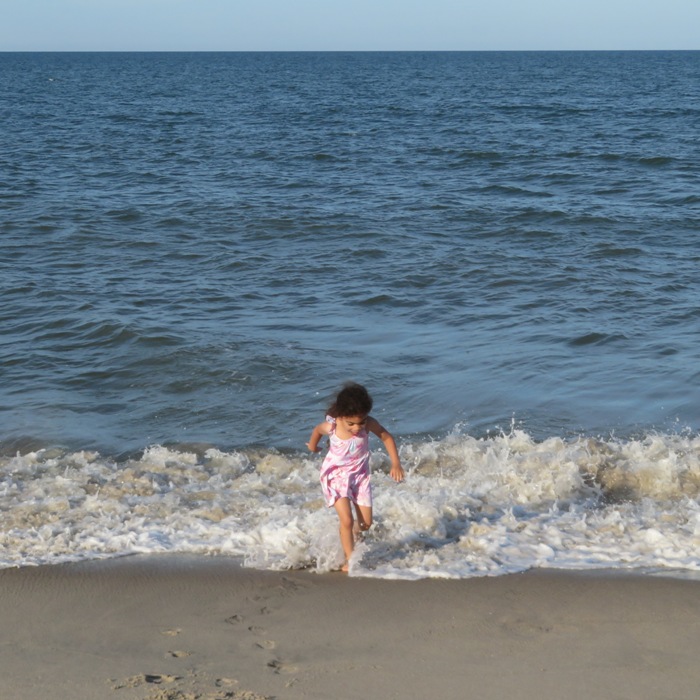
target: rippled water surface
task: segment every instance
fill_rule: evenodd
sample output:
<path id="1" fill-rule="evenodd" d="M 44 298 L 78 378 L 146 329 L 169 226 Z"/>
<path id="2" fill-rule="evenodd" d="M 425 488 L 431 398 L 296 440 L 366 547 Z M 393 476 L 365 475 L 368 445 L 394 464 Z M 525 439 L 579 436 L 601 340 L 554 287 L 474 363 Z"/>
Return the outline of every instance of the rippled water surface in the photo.
<path id="1" fill-rule="evenodd" d="M 297 446 L 313 411 L 318 412 L 339 383 L 350 377 L 369 383 L 397 432 L 441 432 L 464 420 L 482 431 L 515 417 L 537 432 L 629 430 L 697 420 L 698 301 L 698 84 L 699 53 L 618 53 L 398 54 L 6 54 L 0 57 L 4 146 L 0 155 L 3 269 L 2 398 L 3 439 L 124 451 L 160 441 Z"/>
<path id="2" fill-rule="evenodd" d="M 700 53 L 515 53 L 205 54 L 0 54 L 0 280 L 0 441 L 6 498 L 23 500 L 16 470 L 77 470 L 84 498 L 94 465 L 104 494 L 106 472 L 126 469 L 167 445 L 175 463 L 207 465 L 215 453 L 255 471 L 281 453 L 300 469 L 305 439 L 335 390 L 348 378 L 366 383 L 375 397 L 376 415 L 399 438 L 409 469 L 419 469 L 423 452 L 465 435 L 492 447 L 493 436 L 526 434 L 537 445 L 564 439 L 554 462 L 568 465 L 571 446 L 599 440 L 654 463 L 656 438 L 679 460 L 672 492 L 694 500 L 694 436 L 700 416 L 700 295 L 698 290 L 700 190 Z M 467 470 L 479 449 L 470 447 L 462 465 Z M 460 480 L 459 498 L 475 489 Z M 311 554 L 287 559 L 307 566 Z M 316 484 L 298 503 L 313 501 Z"/>

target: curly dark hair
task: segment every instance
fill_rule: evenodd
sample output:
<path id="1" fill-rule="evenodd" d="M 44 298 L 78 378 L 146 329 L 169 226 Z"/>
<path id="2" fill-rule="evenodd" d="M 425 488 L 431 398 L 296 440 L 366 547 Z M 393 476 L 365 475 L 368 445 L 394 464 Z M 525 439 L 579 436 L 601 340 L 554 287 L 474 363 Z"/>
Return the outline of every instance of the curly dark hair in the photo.
<path id="1" fill-rule="evenodd" d="M 335 401 L 328 410 L 328 414 L 334 418 L 354 416 L 367 416 L 371 410 L 373 405 L 373 401 L 365 386 L 351 382 L 344 385 L 336 397 Z"/>

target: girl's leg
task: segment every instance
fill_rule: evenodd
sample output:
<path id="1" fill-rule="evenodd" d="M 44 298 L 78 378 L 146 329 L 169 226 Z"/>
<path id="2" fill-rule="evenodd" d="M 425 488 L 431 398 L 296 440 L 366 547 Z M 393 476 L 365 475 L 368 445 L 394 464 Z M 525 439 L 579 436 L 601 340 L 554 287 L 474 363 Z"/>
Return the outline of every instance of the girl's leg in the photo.
<path id="1" fill-rule="evenodd" d="M 369 530 L 373 522 L 372 513 L 372 507 L 355 504 L 357 523 L 359 530 L 363 532 Z"/>
<path id="2" fill-rule="evenodd" d="M 362 533 L 368 531 L 372 524 L 372 510 L 371 506 L 361 506 L 355 503 L 356 518 L 353 527 L 353 542 L 356 543 L 362 534 Z"/>
<path id="3" fill-rule="evenodd" d="M 353 526 L 354 521 L 350 501 L 346 496 L 337 500 L 334 505 L 339 518 L 340 532 L 340 538 L 345 557 L 345 562 L 342 571 L 348 571 L 348 563 L 354 547 Z"/>

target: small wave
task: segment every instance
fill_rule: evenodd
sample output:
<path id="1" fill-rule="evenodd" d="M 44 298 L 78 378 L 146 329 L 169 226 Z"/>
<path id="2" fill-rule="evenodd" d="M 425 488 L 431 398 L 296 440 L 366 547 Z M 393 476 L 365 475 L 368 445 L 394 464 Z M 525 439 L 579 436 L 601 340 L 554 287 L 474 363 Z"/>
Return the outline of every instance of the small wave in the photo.
<path id="1" fill-rule="evenodd" d="M 374 295 L 360 301 L 360 305 L 372 307 L 372 306 L 393 305 L 396 300 L 392 296 L 385 294 L 381 294 L 377 295 Z"/>
<path id="2" fill-rule="evenodd" d="M 116 209 L 107 211 L 106 215 L 114 219 L 124 223 L 133 223 L 142 219 L 144 215 L 141 210 L 134 208 L 129 208 L 127 209 Z"/>
<path id="3" fill-rule="evenodd" d="M 320 153 L 314 153 L 312 157 L 314 161 L 325 162 L 334 162 L 340 160 L 336 156 L 328 153 L 318 152 Z"/>
<path id="4" fill-rule="evenodd" d="M 202 112 L 191 110 L 161 110 L 158 114 L 165 117 L 199 117 L 204 116 Z"/>
<path id="5" fill-rule="evenodd" d="M 475 161 L 487 161 L 493 163 L 497 163 L 505 160 L 505 156 L 502 152 L 490 150 L 466 150 L 462 149 L 454 153 L 455 159 L 460 165 Z"/>
<path id="6" fill-rule="evenodd" d="M 606 153 L 601 153 L 596 156 L 605 161 L 614 162 L 624 160 L 625 156 L 619 153 L 605 152 Z"/>
<path id="7" fill-rule="evenodd" d="M 669 197 L 664 199 L 664 203 L 678 205 L 689 205 L 696 204 L 700 203 L 700 195 L 694 194 L 690 194 L 688 195 L 678 195 Z"/>
<path id="8" fill-rule="evenodd" d="M 596 332 L 592 332 L 577 337 L 567 342 L 567 344 L 572 347 L 581 347 L 591 345 L 603 345 L 618 341 L 627 339 L 624 334 L 608 334 Z"/>
<path id="9" fill-rule="evenodd" d="M 540 198 L 550 198 L 554 196 L 553 193 L 542 190 L 533 190 L 521 187 L 501 185 L 491 185 L 481 189 L 481 191 L 486 194 L 490 193 L 507 195 L 508 196 L 522 196 Z"/>
<path id="10" fill-rule="evenodd" d="M 110 114 L 106 114 L 103 118 L 109 121 L 119 124 L 131 124 L 140 123 L 143 121 L 142 117 L 124 113 L 114 113 Z"/>
<path id="11" fill-rule="evenodd" d="M 568 441 L 555 436 L 538 442 L 523 431 L 478 438 L 457 431 L 441 440 L 401 441 L 400 452 L 409 478 L 398 486 L 388 477 L 388 459 L 380 452 L 372 454 L 376 523 L 353 558 L 352 574 L 393 578 L 494 576 L 534 567 L 594 568 L 599 567 L 670 567 L 697 571 L 696 532 L 700 526 L 700 438 L 689 434 L 650 434 L 630 441 L 582 436 Z M 37 564 L 121 555 L 134 552 L 183 552 L 241 557 L 249 566 L 279 569 L 301 567 L 329 570 L 341 556 L 332 512 L 323 506 L 318 485 L 319 457 L 266 449 L 251 449 L 227 453 L 210 446 L 153 446 L 117 461 L 93 452 L 68 452 L 47 448 L 0 458 L 0 552 L 0 566 Z"/>
<path id="12" fill-rule="evenodd" d="M 675 160 L 674 158 L 665 156 L 657 156 L 653 157 L 645 157 L 639 158 L 639 163 L 646 166 L 653 167 L 659 167 L 666 166 L 672 164 Z"/>
<path id="13" fill-rule="evenodd" d="M 643 255 L 645 251 L 637 246 L 623 246 L 606 243 L 602 243 L 597 245 L 589 255 L 592 258 L 606 258 L 633 257 Z"/>

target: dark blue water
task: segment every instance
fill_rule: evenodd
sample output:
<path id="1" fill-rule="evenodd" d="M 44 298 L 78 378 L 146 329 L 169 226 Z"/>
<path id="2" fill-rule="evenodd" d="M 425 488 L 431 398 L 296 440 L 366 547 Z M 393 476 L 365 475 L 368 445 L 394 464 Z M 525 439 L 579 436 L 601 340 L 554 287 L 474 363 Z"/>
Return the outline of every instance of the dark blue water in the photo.
<path id="1" fill-rule="evenodd" d="M 375 397 L 376 415 L 398 436 L 442 436 L 458 425 L 477 436 L 517 423 L 534 436 L 631 435 L 695 428 L 700 420 L 700 304 L 700 53 L 696 52 L 624 53 L 0 54 L 0 445 L 5 453 L 54 446 L 120 455 L 157 443 L 300 449 L 334 391 L 348 378 L 367 383 Z"/>

